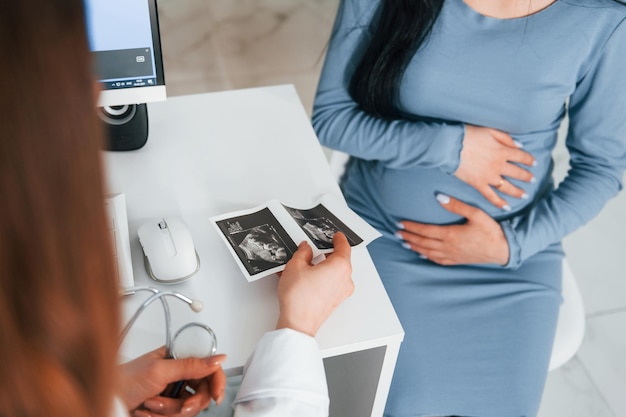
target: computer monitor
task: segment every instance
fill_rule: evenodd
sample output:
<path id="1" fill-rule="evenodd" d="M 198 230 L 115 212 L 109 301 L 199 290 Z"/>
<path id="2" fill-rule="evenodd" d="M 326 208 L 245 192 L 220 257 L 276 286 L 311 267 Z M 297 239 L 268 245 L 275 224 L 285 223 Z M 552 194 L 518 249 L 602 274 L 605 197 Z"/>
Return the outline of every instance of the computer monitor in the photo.
<path id="1" fill-rule="evenodd" d="M 145 103 L 166 99 L 166 91 L 161 50 L 156 0 L 85 0 L 86 20 L 90 47 L 93 53 L 94 71 L 102 89 L 99 97 L 100 115 L 107 125 L 109 136 L 108 149 L 113 150 L 131 150 L 140 148 L 147 141 L 147 111 Z"/>

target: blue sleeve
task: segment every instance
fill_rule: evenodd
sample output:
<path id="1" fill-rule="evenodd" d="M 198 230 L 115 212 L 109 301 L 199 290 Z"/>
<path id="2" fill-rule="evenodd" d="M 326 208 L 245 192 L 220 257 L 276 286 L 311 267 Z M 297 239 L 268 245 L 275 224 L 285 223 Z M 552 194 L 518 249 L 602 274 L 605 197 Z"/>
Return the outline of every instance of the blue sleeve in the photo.
<path id="1" fill-rule="evenodd" d="M 570 98 L 568 113 L 570 120 L 566 145 L 570 155 L 570 169 L 566 178 L 527 214 L 502 224 L 510 246 L 510 258 L 507 267 L 516 268 L 527 258 L 558 241 L 596 216 L 608 201 L 622 189 L 622 179 L 626 165 L 626 73 L 626 24 L 622 20 L 595 57 Z"/>
<path id="2" fill-rule="evenodd" d="M 322 144 L 332 149 L 339 150 L 358 158 L 379 161 L 389 168 L 404 169 L 413 167 L 438 168 L 450 175 L 455 172 L 460 162 L 460 155 L 464 133 L 464 125 L 456 123 L 410 121 L 404 120 L 389 121 L 368 115 L 352 99 L 348 91 L 349 80 L 369 39 L 368 25 L 375 13 L 379 2 L 370 0 L 342 0 L 340 4 L 317 91 L 312 118 L 314 128 Z"/>

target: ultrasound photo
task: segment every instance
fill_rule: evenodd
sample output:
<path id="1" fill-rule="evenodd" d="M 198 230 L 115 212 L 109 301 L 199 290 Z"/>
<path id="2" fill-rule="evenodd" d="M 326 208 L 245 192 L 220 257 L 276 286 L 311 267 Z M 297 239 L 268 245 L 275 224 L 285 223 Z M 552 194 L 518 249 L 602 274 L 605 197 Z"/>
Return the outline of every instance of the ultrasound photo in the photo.
<path id="1" fill-rule="evenodd" d="M 232 247 L 250 275 L 254 275 L 287 263 L 297 249 L 296 245 L 268 208 L 265 208 L 255 213 L 231 218 L 215 222 L 227 238 Z"/>
<path id="2" fill-rule="evenodd" d="M 320 204 L 313 208 L 304 210 L 283 206 L 317 247 L 319 249 L 330 249 L 334 247 L 332 241 L 336 232 L 340 231 L 346 235 L 347 239 L 351 246 L 357 245 L 363 241 L 360 237 L 349 228 L 334 215 L 323 205 Z"/>
<path id="3" fill-rule="evenodd" d="M 271 200 L 252 208 L 211 217 L 211 221 L 229 250 L 246 279 L 251 282 L 282 271 L 299 247 L 295 242 L 309 241 L 312 250 L 314 263 L 320 262 L 326 254 L 333 252 L 333 238 L 337 232 L 343 232 L 351 246 L 366 245 L 381 234 L 351 211 L 340 196 L 326 195 L 319 200 L 313 208 L 298 209 L 286 206 L 277 199 Z"/>

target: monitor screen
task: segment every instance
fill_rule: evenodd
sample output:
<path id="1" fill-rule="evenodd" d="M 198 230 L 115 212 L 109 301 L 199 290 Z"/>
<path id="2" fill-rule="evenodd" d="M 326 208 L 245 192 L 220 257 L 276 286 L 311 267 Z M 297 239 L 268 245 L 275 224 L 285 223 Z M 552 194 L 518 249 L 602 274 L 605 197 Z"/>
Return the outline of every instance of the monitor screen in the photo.
<path id="1" fill-rule="evenodd" d="M 100 107 L 144 103 L 166 99 L 165 84 L 161 51 L 156 0 L 85 0 L 86 18 L 89 41 L 93 55 L 96 75 L 102 86 L 98 104 Z"/>

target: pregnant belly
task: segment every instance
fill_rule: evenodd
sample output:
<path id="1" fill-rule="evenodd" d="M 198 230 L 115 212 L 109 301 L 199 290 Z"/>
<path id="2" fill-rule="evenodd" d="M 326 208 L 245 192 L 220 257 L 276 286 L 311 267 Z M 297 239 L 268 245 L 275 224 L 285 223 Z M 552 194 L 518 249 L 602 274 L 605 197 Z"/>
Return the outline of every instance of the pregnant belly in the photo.
<path id="1" fill-rule="evenodd" d="M 477 190 L 453 176 L 446 174 L 438 169 L 427 169 L 417 168 L 405 170 L 390 169 L 377 162 L 358 160 L 351 161 L 342 187 L 354 198 L 363 197 L 363 204 L 359 204 L 359 208 L 366 217 L 375 218 L 385 217 L 386 222 L 394 222 L 408 220 L 434 224 L 446 224 L 458 222 L 463 219 L 445 209 L 435 200 L 438 193 L 446 194 L 481 209 L 496 219 L 507 217 L 523 209 L 532 202 L 534 196 L 543 188 L 551 173 L 551 164 L 549 156 L 538 159 L 539 165 L 531 170 L 538 181 L 532 183 L 510 180 L 526 192 L 531 198 L 527 199 L 520 199 L 500 194 L 508 203 L 512 210 L 508 212 L 491 204 Z M 380 213 L 373 213 L 379 209 Z"/>

